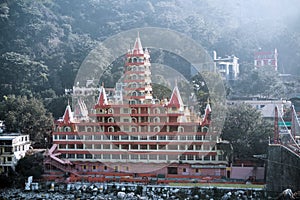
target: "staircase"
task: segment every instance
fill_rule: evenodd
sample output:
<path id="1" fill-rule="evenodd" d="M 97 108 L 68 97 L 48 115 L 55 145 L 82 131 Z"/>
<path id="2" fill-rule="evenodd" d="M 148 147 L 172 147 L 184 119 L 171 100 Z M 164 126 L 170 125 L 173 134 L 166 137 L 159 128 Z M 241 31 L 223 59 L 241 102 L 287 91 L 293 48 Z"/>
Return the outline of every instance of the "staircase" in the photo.
<path id="1" fill-rule="evenodd" d="M 62 170 L 63 172 L 67 172 L 73 174 L 77 176 L 81 176 L 76 172 L 76 170 L 71 168 L 73 167 L 69 164 L 62 164 L 53 159 L 47 159 L 45 162 L 45 164 L 49 164 L 57 168 L 58 169 Z"/>
<path id="2" fill-rule="evenodd" d="M 44 163 L 45 164 L 49 164 L 57 168 L 58 169 L 62 170 L 63 172 L 67 172 L 73 174 L 77 176 L 80 176 L 76 171 L 73 167 L 72 169 L 72 163 L 68 160 L 63 160 L 57 157 L 60 153 L 54 153 L 57 147 L 57 144 L 53 144 L 53 145 L 49 150 L 46 155 L 47 157 Z"/>

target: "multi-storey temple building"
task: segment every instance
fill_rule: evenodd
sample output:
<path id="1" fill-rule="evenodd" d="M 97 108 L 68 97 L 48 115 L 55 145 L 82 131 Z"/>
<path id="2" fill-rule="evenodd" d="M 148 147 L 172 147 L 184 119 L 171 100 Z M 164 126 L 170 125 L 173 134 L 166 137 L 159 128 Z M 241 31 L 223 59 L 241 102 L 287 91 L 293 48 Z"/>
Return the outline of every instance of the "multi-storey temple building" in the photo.
<path id="1" fill-rule="evenodd" d="M 190 107 L 184 104 L 177 86 L 173 89 L 171 97 L 167 100 L 154 99 L 152 91 L 150 54 L 148 50 L 142 48 L 139 35 L 135 42 L 133 49 L 126 54 L 124 77 L 122 81 L 122 96 L 117 94 L 118 98 L 108 98 L 104 86 L 100 88 L 99 96 L 93 108 L 85 108 L 83 101 L 78 101 L 78 109 L 73 113 L 69 104 L 61 120 L 57 120 L 53 136 L 53 146 L 48 152 L 45 161 L 45 177 L 50 178 L 54 171 L 58 175 L 60 170 L 64 173 L 68 172 L 74 180 L 78 177 L 83 178 L 90 175 L 89 180 L 93 181 L 105 180 L 109 175 L 115 177 L 121 174 L 134 177 L 143 176 L 160 176 L 167 177 L 174 176 L 199 178 L 204 177 L 217 177 L 226 176 L 226 168 L 227 162 L 223 152 L 217 148 L 216 144 L 219 139 L 219 134 L 209 130 L 211 109 L 208 103 L 206 110 L 205 117 L 202 119 L 191 111 Z M 89 114 L 86 110 L 92 110 Z"/>

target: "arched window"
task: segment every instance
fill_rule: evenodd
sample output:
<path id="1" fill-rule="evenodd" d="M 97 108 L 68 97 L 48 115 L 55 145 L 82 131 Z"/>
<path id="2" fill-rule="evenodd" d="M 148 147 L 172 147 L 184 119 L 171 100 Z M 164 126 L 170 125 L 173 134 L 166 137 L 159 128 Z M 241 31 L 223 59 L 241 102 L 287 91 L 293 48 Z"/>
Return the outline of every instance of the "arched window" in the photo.
<path id="1" fill-rule="evenodd" d="M 132 126 L 131 128 L 131 132 L 137 132 L 137 127 Z"/>
<path id="2" fill-rule="evenodd" d="M 159 123 L 160 122 L 160 118 L 159 117 L 155 117 L 153 120 L 154 123 Z"/>
<path id="3" fill-rule="evenodd" d="M 135 56 L 133 59 L 134 64 L 135 63 L 137 62 L 137 58 Z"/>
<path id="4" fill-rule="evenodd" d="M 178 132 L 184 132 L 184 127 L 180 126 L 178 128 Z"/>
<path id="5" fill-rule="evenodd" d="M 133 108 L 131 110 L 131 114 L 137 114 L 137 109 Z"/>
<path id="6" fill-rule="evenodd" d="M 137 123 L 137 118 L 133 117 L 131 119 L 132 124 L 133 123 Z"/>
<path id="7" fill-rule="evenodd" d="M 130 99 L 129 104 L 132 105 L 136 104 L 136 100 L 131 100 Z"/>
<path id="8" fill-rule="evenodd" d="M 139 77 L 135 74 L 131 76 L 132 81 L 133 80 L 137 80 L 138 78 Z"/>
<path id="9" fill-rule="evenodd" d="M 92 127 L 86 127 L 86 132 L 92 132 Z"/>
<path id="10" fill-rule="evenodd" d="M 160 114 L 160 109 L 159 108 L 155 108 L 154 110 L 154 114 Z"/>
<path id="11" fill-rule="evenodd" d="M 113 108 L 109 108 L 108 111 L 109 114 L 113 114 L 114 112 Z"/>
<path id="12" fill-rule="evenodd" d="M 208 127 L 204 126 L 203 128 L 202 126 L 202 132 L 208 132 Z"/>
<path id="13" fill-rule="evenodd" d="M 114 128 L 115 127 L 112 126 L 108 127 L 108 132 L 114 132 Z"/>
<path id="14" fill-rule="evenodd" d="M 114 123 L 114 118 L 113 117 L 109 117 L 108 120 L 108 122 L 112 123 L 113 121 Z"/>
<path id="15" fill-rule="evenodd" d="M 131 95 L 132 96 L 138 96 L 138 93 L 135 91 L 133 91 Z"/>
<path id="16" fill-rule="evenodd" d="M 63 132 L 71 132 L 71 128 L 69 126 L 65 126 L 63 130 L 65 131 Z"/>
<path id="17" fill-rule="evenodd" d="M 160 127 L 159 126 L 155 126 L 153 129 L 153 132 L 160 132 Z"/>

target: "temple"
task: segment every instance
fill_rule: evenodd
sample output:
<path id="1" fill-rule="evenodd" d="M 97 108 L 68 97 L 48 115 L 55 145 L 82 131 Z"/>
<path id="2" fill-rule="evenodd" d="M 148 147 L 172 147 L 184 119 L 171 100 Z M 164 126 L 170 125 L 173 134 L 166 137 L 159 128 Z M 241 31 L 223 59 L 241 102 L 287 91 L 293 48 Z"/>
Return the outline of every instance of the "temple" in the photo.
<path id="1" fill-rule="evenodd" d="M 204 117 L 196 115 L 189 106 L 184 104 L 179 89 L 176 84 L 169 99 L 160 100 L 153 97 L 151 74 L 150 52 L 142 47 L 141 39 L 138 35 L 132 49 L 125 54 L 124 77 L 122 81 L 122 94 L 114 98 L 108 98 L 104 84 L 100 87 L 98 96 L 92 108 L 87 108 L 83 100 L 79 99 L 73 113 L 69 104 L 62 118 L 56 121 L 53 133 L 53 147 L 47 151 L 45 162 L 45 178 L 52 180 L 65 177 L 70 181 L 85 180 L 95 182 L 107 181 L 118 178 L 122 181 L 140 182 L 156 177 L 158 181 L 171 182 L 175 180 L 189 181 L 193 179 L 217 178 L 226 177 L 226 169 L 227 161 L 222 150 L 218 149 L 216 143 L 220 140 L 219 134 L 210 129 L 211 120 L 210 115 L 212 110 L 208 102 Z"/>

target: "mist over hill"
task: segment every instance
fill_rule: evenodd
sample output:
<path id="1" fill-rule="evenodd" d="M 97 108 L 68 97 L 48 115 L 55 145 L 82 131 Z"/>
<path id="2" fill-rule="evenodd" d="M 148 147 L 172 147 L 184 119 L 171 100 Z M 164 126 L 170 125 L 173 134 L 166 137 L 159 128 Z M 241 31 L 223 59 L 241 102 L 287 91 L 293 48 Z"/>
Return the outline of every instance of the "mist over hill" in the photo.
<path id="1" fill-rule="evenodd" d="M 31 0 L 2 0 L 0 4 L 0 69 L 4 73 L 0 73 L 0 96 L 11 94 L 22 95 L 39 95 L 44 98 L 52 97 L 64 93 L 64 88 L 72 88 L 76 74 L 81 64 L 90 51 L 107 38 L 121 32 L 135 28 L 148 27 L 156 27 L 167 28 L 184 34 L 190 37 L 201 45 L 210 53 L 215 49 L 221 57 L 233 54 L 240 58 L 240 67 L 243 72 L 243 66 L 253 64 L 253 53 L 259 49 L 268 50 L 278 49 L 279 55 L 279 72 L 299 75 L 300 51 L 300 13 L 298 0 L 279 1 L 269 0 L 251 0 L 247 1 L 237 0 L 224 1 L 220 0 L 203 1 L 191 0 L 187 1 L 169 0 L 138 1 L 134 0 L 112 0 L 108 1 L 96 0 L 43 0 L 39 1 Z"/>

